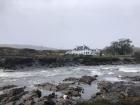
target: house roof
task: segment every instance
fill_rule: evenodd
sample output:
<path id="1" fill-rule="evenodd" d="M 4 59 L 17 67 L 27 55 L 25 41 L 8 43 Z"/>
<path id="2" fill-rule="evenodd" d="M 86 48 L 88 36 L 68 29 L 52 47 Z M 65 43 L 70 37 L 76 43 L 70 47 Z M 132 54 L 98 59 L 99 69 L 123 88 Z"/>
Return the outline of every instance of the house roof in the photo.
<path id="1" fill-rule="evenodd" d="M 76 51 L 81 50 L 90 50 L 90 48 L 84 45 L 82 46 L 78 46 L 73 50 L 78 50 Z"/>

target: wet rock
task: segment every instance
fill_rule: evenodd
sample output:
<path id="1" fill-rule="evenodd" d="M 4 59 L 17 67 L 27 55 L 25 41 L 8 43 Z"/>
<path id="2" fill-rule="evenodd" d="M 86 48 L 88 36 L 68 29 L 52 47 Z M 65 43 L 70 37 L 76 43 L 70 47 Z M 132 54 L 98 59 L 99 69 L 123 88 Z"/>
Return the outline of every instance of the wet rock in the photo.
<path id="1" fill-rule="evenodd" d="M 61 83 L 57 85 L 57 91 L 62 91 L 70 87 L 70 85 L 73 85 L 75 83 Z"/>
<path id="2" fill-rule="evenodd" d="M 40 90 L 34 90 L 33 93 L 35 93 L 38 98 L 39 96 L 39 99 L 42 95 L 42 94 Z"/>
<path id="3" fill-rule="evenodd" d="M 34 90 L 29 92 L 28 92 L 24 95 L 17 101 L 16 100 L 16 105 L 22 105 L 24 102 L 24 105 L 36 105 L 34 104 L 39 102 L 39 98 L 41 97 L 41 91 L 39 90 Z"/>
<path id="4" fill-rule="evenodd" d="M 79 78 L 71 77 L 65 79 L 62 81 L 69 81 L 78 82 L 79 80 Z"/>
<path id="5" fill-rule="evenodd" d="M 76 101 L 71 99 L 67 99 L 65 100 L 63 99 L 59 99 L 56 103 L 56 105 L 75 105 L 76 103 Z"/>
<path id="6" fill-rule="evenodd" d="M 90 85 L 95 79 L 96 81 L 96 77 L 98 76 L 92 76 L 94 77 L 90 76 L 82 76 L 79 80 L 79 82 L 83 83 L 88 84 Z"/>
<path id="7" fill-rule="evenodd" d="M 73 81 L 75 83 L 82 83 L 91 85 L 92 82 L 95 81 L 98 76 L 96 75 L 94 76 L 82 76 L 81 78 L 77 78 L 71 77 L 65 79 L 62 81 Z"/>
<path id="8" fill-rule="evenodd" d="M 57 95 L 54 93 L 49 94 L 48 96 L 46 96 L 39 98 L 36 102 L 35 99 L 34 100 L 35 104 L 33 105 L 56 105 Z"/>
<path id="9" fill-rule="evenodd" d="M 0 87 L 0 91 L 12 88 L 17 87 L 16 85 L 8 85 Z"/>
<path id="10" fill-rule="evenodd" d="M 131 81 L 135 81 L 140 82 L 140 76 L 136 76 L 132 77 L 126 76 L 127 77 L 122 77 L 123 79 L 127 79 Z"/>
<path id="11" fill-rule="evenodd" d="M 0 105 L 75 105 L 73 104 L 77 102 L 76 101 L 75 97 L 81 97 L 81 96 L 84 91 L 84 89 L 83 88 L 78 85 L 80 84 L 75 84 L 76 81 L 78 83 L 91 84 L 92 81 L 96 80 L 96 76 L 92 77 L 93 76 L 83 76 L 80 78 L 70 78 L 68 79 L 64 82 L 58 84 L 46 83 L 38 84 L 34 86 L 38 88 L 38 89 L 36 90 L 30 91 L 25 91 L 25 87 L 15 87 L 11 85 L 3 87 L 0 88 L 4 91 L 2 92 L 4 93 L 0 94 Z M 50 94 L 47 96 L 42 97 L 42 94 L 40 90 L 37 90 L 39 89 L 40 89 L 51 91 L 54 93 Z M 57 95 L 53 92 L 60 92 L 64 95 L 66 95 L 69 97 L 67 98 L 61 98 L 61 96 Z M 71 82 L 67 82 L 70 80 L 71 80 Z"/>
<path id="12" fill-rule="evenodd" d="M 98 85 L 99 90 L 100 88 L 100 94 L 96 95 L 96 99 L 104 99 L 114 102 L 116 102 L 121 100 L 132 99 L 128 101 L 134 101 L 139 100 L 140 102 L 140 83 L 124 82 L 117 82 L 113 83 L 105 81 L 100 82 Z"/>
<path id="13" fill-rule="evenodd" d="M 29 94 L 24 95 L 22 98 L 22 100 L 27 101 L 25 100 L 29 100 L 33 98 L 40 98 L 41 96 L 41 91 L 39 90 L 34 90 L 30 92 L 27 93 Z"/>
<path id="14" fill-rule="evenodd" d="M 25 94 L 27 93 L 24 91 L 25 87 L 18 87 L 20 88 L 16 87 L 18 88 L 14 88 L 6 90 L 3 91 L 3 94 L 0 95 L 0 104 L 4 105 L 4 104 L 17 101 L 18 100 Z"/>
<path id="15" fill-rule="evenodd" d="M 62 93 L 66 94 L 64 95 L 68 95 L 68 97 L 81 97 L 81 95 L 84 91 L 85 90 L 81 87 L 78 86 L 74 87 L 70 87 Z"/>
<path id="16" fill-rule="evenodd" d="M 49 101 L 45 101 L 44 104 L 45 105 L 56 105 L 56 103 L 54 101 L 50 100 Z"/>
<path id="17" fill-rule="evenodd" d="M 14 88 L 6 90 L 3 91 L 3 94 L 0 95 L 0 105 L 33 105 L 38 102 L 38 101 L 41 96 L 41 91 L 37 90 L 34 90 L 30 92 L 26 91 L 24 91 L 25 87 L 18 87 Z"/>
<path id="18" fill-rule="evenodd" d="M 32 100 L 27 100 L 27 101 L 23 103 L 26 105 L 34 105 L 36 103 Z"/>
<path id="19" fill-rule="evenodd" d="M 58 97 L 57 96 L 55 93 L 50 94 L 47 96 L 41 97 L 42 95 L 41 96 L 41 91 L 39 90 L 27 91 L 23 90 L 26 88 L 25 87 L 15 87 L 17 88 L 8 89 L 3 91 L 3 92 L 0 96 L 0 105 L 75 105 L 72 103 L 76 102 L 75 100 L 67 99 L 65 99 Z M 68 87 L 71 85 L 68 83 L 64 83 L 63 85 L 65 86 L 62 86 L 62 84 L 59 84 L 55 87 L 59 86 L 60 91 L 61 90 L 63 89 L 68 93 L 70 94 L 68 95 L 75 96 L 79 96 L 81 91 L 82 91 L 82 88 L 80 87 Z"/>
<path id="20" fill-rule="evenodd" d="M 24 92 L 25 87 L 18 87 L 16 88 L 11 89 L 7 90 L 4 90 L 3 93 L 5 94 L 9 94 L 9 96 L 12 96 L 17 95 L 23 92 Z"/>
<path id="21" fill-rule="evenodd" d="M 47 82 L 48 83 L 38 84 L 34 86 L 37 87 L 40 89 L 42 89 L 50 91 L 57 91 L 57 85 L 52 84 Z"/>
<path id="22" fill-rule="evenodd" d="M 66 89 L 71 85 L 73 85 L 73 83 L 61 83 L 57 85 L 49 83 L 45 83 L 41 84 L 35 85 L 37 87 L 41 89 L 42 89 L 55 92 L 60 91 L 62 91 Z"/>
<path id="23" fill-rule="evenodd" d="M 53 93 L 49 95 L 48 98 L 51 99 L 56 97 L 55 93 Z"/>
<path id="24" fill-rule="evenodd" d="M 14 105 L 15 103 L 16 102 L 12 102 L 5 104 L 6 105 Z"/>

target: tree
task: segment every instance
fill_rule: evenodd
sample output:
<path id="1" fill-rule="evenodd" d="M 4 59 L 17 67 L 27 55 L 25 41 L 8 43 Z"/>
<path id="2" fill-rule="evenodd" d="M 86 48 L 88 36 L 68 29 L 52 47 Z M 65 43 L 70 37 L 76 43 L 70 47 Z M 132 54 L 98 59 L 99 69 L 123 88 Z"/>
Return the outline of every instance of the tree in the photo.
<path id="1" fill-rule="evenodd" d="M 132 54 L 133 50 L 133 48 L 132 41 L 129 39 L 120 39 L 117 41 L 112 42 L 110 46 L 105 48 L 105 52 L 108 54 L 115 55 L 113 56 L 118 55 L 128 55 Z"/>

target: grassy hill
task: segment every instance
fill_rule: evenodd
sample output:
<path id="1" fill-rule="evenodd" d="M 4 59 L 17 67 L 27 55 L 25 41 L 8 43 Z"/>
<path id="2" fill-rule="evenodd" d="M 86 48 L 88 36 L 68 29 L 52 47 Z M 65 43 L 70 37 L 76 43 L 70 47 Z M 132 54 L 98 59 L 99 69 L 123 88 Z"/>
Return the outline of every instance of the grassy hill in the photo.
<path id="1" fill-rule="evenodd" d="M 0 44 L 0 47 L 6 47 L 20 49 L 25 49 L 25 48 L 29 49 L 42 50 L 56 50 L 58 49 L 48 47 L 40 46 L 30 45 L 16 44 Z"/>

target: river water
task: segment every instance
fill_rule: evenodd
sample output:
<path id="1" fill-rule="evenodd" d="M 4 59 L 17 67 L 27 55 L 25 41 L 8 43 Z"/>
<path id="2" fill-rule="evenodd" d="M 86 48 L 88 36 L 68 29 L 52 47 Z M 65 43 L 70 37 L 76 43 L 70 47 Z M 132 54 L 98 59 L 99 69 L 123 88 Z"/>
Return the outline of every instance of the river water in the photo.
<path id="1" fill-rule="evenodd" d="M 85 88 L 86 94 L 86 98 L 90 96 L 91 92 L 92 91 L 98 92 L 97 91 L 97 82 L 104 80 L 113 82 L 120 81 L 127 81 L 120 78 L 126 76 L 140 76 L 140 64 L 136 64 L 138 65 L 111 65 L 93 66 L 85 66 L 69 67 L 51 68 L 39 69 L 41 68 L 31 69 L 24 69 L 24 72 L 23 70 L 12 72 L 5 72 L 2 70 L 0 70 L 0 86 L 12 84 L 23 86 L 31 87 L 35 84 L 45 83 L 46 82 L 59 83 L 63 80 L 68 77 L 80 77 L 84 75 L 92 76 L 97 75 L 98 75 L 98 79 L 90 86 L 82 86 Z"/>

